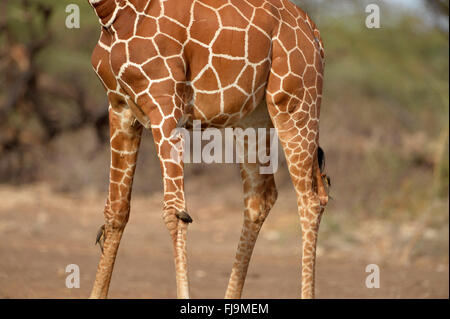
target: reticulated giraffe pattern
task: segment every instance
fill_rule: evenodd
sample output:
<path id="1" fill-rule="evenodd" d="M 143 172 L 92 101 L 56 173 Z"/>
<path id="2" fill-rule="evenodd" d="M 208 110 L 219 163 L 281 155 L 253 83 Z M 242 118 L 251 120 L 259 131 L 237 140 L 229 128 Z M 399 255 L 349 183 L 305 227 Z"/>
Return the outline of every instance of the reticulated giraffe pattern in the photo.
<path id="1" fill-rule="evenodd" d="M 296 191 L 302 230 L 302 297 L 314 297 L 314 271 L 317 234 L 321 215 L 328 198 L 323 183 L 318 161 L 319 119 L 322 89 L 324 52 L 319 32 L 309 17 L 299 8 L 287 0 L 90 0 L 102 26 L 101 35 L 92 57 L 92 63 L 107 92 L 110 105 L 111 153 L 110 187 L 105 213 L 106 222 L 103 229 L 103 251 L 91 297 L 106 297 L 117 250 L 130 210 L 131 189 L 142 127 L 151 129 L 160 162 L 164 184 L 163 219 L 173 239 L 178 298 L 189 298 L 186 245 L 187 226 L 192 220 L 187 211 L 184 193 L 183 163 L 173 159 L 171 152 L 182 137 L 173 134 L 173 130 L 181 125 L 189 127 L 193 120 L 201 120 L 203 127 L 275 127 L 284 150 L 290 173 Z M 250 258 L 259 231 L 276 198 L 276 189 L 272 174 L 260 175 L 258 171 L 259 164 L 243 163 L 241 167 L 245 203 L 244 224 L 226 295 L 230 298 L 240 298 Z"/>

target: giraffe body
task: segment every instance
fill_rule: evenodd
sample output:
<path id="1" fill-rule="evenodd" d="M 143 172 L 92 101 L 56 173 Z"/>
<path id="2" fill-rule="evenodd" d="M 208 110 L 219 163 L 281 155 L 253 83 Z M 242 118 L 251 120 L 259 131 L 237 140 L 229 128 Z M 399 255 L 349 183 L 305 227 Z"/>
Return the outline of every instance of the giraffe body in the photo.
<path id="1" fill-rule="evenodd" d="M 105 212 L 105 240 L 92 297 L 106 297 L 117 250 L 130 210 L 131 188 L 142 128 L 151 129 L 160 161 L 164 183 L 163 217 L 173 239 L 178 298 L 189 298 L 186 253 L 186 233 L 189 220 L 184 196 L 183 163 L 175 163 L 168 154 L 177 140 L 171 133 L 185 116 L 189 121 L 200 120 L 205 127 L 275 127 L 284 149 L 290 172 L 297 194 L 303 239 L 302 297 L 314 297 L 314 266 L 316 239 L 321 215 L 328 198 L 323 185 L 317 159 L 319 118 L 323 76 L 323 48 L 319 32 L 312 21 L 303 11 L 287 0 L 89 0 L 102 24 L 101 36 L 92 56 L 92 63 L 107 92 L 110 106 L 111 160 L 110 187 Z M 260 175 L 258 169 L 261 164 L 241 163 L 245 203 L 244 224 L 226 296 L 237 299 L 241 294 L 250 257 L 259 231 L 276 198 L 276 189 L 272 174 Z"/>

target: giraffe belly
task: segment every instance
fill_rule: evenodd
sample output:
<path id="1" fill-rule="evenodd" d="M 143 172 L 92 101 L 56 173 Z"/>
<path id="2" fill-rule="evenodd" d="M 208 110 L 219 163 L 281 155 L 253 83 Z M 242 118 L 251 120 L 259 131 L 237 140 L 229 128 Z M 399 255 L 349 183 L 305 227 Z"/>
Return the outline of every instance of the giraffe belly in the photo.
<path id="1" fill-rule="evenodd" d="M 212 126 L 221 127 L 232 126 L 254 110 L 260 104 L 264 97 L 265 89 L 265 81 L 262 80 L 258 90 L 252 91 L 253 90 L 245 91 L 244 89 L 233 86 L 213 92 L 207 92 L 201 89 L 191 88 L 193 99 L 187 104 L 186 111 L 191 114 L 192 120 L 199 120 L 207 126 Z M 246 83 L 250 86 L 253 82 L 250 80 Z"/>
<path id="2" fill-rule="evenodd" d="M 194 59 L 188 61 L 191 72 L 188 76 L 186 89 L 188 98 L 186 100 L 188 113 L 191 113 L 193 119 L 199 120 L 213 126 L 227 126 L 235 123 L 254 110 L 263 99 L 270 69 L 270 44 L 269 40 L 266 45 L 256 48 L 245 48 L 243 38 L 241 53 L 237 51 L 232 39 L 227 43 L 223 43 L 223 49 L 212 48 L 207 54 L 199 54 L 197 50 L 193 55 Z M 255 50 L 260 50 L 258 59 L 249 60 L 249 55 Z M 236 35 L 230 39 L 238 38 Z"/>

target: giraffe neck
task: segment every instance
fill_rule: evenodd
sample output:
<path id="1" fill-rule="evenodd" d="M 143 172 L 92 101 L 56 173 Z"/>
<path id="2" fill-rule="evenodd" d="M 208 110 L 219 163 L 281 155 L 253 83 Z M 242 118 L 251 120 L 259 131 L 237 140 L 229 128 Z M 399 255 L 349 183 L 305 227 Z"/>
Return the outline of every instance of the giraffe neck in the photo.
<path id="1" fill-rule="evenodd" d="M 119 9 L 119 5 L 118 5 L 120 1 L 114 0 L 89 0 L 89 2 L 93 8 L 99 18 L 100 24 L 104 27 L 108 28 L 113 23 L 117 16 Z"/>

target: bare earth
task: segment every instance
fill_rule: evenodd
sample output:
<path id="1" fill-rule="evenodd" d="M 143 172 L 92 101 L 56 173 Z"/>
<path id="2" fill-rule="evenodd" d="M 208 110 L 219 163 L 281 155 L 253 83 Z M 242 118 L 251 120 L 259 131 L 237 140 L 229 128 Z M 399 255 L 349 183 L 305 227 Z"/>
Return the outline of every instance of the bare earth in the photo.
<path id="1" fill-rule="evenodd" d="M 106 195 L 88 191 L 78 196 L 55 194 L 45 184 L 18 188 L 0 185 L 0 298 L 88 298 L 94 278 L 100 251 L 94 244 L 96 230 L 103 223 L 102 210 Z M 429 260 L 400 265 L 391 259 L 378 260 L 381 274 L 381 288 L 368 290 L 365 285 L 366 275 L 365 266 L 374 262 L 366 259 L 359 248 L 331 251 L 325 248 L 327 238 L 319 238 L 320 243 L 317 270 L 317 298 L 449 298 L 448 263 L 440 263 Z M 240 231 L 242 216 L 240 185 L 201 192 L 190 191 L 187 183 L 187 194 L 189 210 L 195 222 L 189 228 L 189 264 L 192 298 L 222 298 L 225 291 Z M 132 203 L 132 213 L 121 244 L 110 289 L 110 298 L 175 298 L 176 292 L 171 243 L 161 217 L 161 192 L 146 196 L 134 196 Z M 292 193 L 280 191 L 279 199 L 263 228 L 253 256 L 243 294 L 243 298 L 298 298 L 300 290 L 300 231 Z M 77 264 L 80 268 L 82 286 L 78 289 L 68 289 L 65 285 L 66 276 L 65 267 L 70 264 Z"/>

